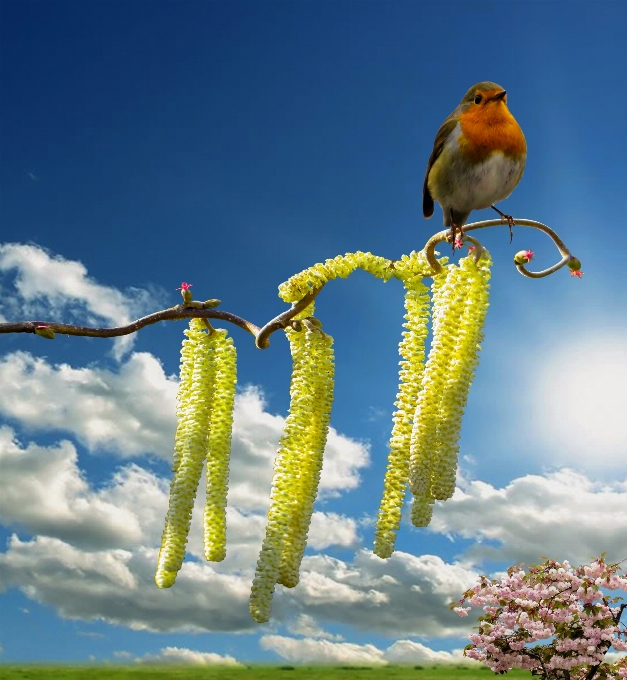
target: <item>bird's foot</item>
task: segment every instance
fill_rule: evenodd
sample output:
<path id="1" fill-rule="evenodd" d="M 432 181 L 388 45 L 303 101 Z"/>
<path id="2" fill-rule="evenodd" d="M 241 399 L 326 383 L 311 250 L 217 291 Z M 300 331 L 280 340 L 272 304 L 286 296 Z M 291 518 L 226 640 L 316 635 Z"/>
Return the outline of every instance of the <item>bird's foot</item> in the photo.
<path id="1" fill-rule="evenodd" d="M 463 232 L 463 226 L 458 226 L 452 222 L 449 234 L 446 240 L 451 243 L 453 251 L 457 249 L 461 249 L 463 242 L 464 233 Z"/>
<path id="2" fill-rule="evenodd" d="M 515 222 L 513 216 L 506 214 L 502 212 L 497 208 L 493 205 L 491 206 L 501 217 L 501 222 L 508 225 L 510 233 L 510 243 L 512 242 L 513 236 L 513 226 L 515 226 Z"/>

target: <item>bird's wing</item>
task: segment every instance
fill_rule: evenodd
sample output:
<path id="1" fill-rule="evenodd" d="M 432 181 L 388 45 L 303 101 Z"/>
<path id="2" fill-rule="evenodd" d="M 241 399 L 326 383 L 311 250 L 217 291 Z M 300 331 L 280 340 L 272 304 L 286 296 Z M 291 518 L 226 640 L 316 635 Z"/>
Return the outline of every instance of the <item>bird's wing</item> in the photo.
<path id="1" fill-rule="evenodd" d="M 444 122 L 436 135 L 433 149 L 428 162 L 423 185 L 423 214 L 425 218 L 429 218 L 433 215 L 434 209 L 434 200 L 430 193 L 428 186 L 428 182 L 429 174 L 433 165 L 441 153 L 447 139 L 457 124 L 457 120 L 452 117 L 448 117 Z"/>

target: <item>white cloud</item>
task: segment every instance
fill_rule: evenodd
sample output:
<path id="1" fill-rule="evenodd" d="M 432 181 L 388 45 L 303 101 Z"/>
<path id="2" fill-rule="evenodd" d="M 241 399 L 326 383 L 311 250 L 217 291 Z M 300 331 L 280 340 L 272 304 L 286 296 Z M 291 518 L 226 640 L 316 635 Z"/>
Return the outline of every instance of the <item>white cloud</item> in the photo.
<path id="1" fill-rule="evenodd" d="M 260 638 L 260 645 L 263 649 L 273 651 L 286 660 L 295 663 L 309 664 L 380 665 L 385 663 L 383 652 L 371 644 L 361 645 L 344 642 L 332 642 L 328 640 L 313 639 L 309 638 L 298 639 L 276 635 L 265 635 Z"/>
<path id="2" fill-rule="evenodd" d="M 428 663 L 453 663 L 476 664 L 478 663 L 463 656 L 463 650 L 458 649 L 451 652 L 441 651 L 436 651 L 420 643 L 409 640 L 398 640 L 385 650 L 385 656 L 386 660 L 393 664 Z"/>
<path id="3" fill-rule="evenodd" d="M 107 484 L 94 491 L 79 470 L 76 448 L 67 440 L 48 447 L 30 443 L 23 448 L 11 428 L 5 426 L 0 428 L 0 515 L 3 525 L 23 529 L 32 534 L 58 538 L 83 549 L 155 547 L 159 545 L 168 499 L 168 482 L 134 463 L 118 469 Z M 226 561 L 219 566 L 229 569 L 251 568 L 255 563 L 265 530 L 266 520 L 265 507 L 256 511 L 240 510 L 236 493 L 227 506 L 228 549 Z M 313 515 L 310 535 L 312 547 L 319 549 L 336 545 L 347 547 L 357 543 L 356 521 L 342 515 L 317 511 Z M 203 511 L 205 482 L 201 479 L 200 490 L 197 496 L 188 549 L 189 554 L 203 557 L 201 518 Z"/>
<path id="4" fill-rule="evenodd" d="M 351 518 L 333 513 L 314 512 L 312 516 L 311 526 L 308 536 L 308 545 L 312 548 L 318 550 L 322 550 L 333 545 L 348 547 L 356 544 L 358 540 L 357 530 L 357 521 Z"/>
<path id="5" fill-rule="evenodd" d="M 288 628 L 289 632 L 295 635 L 299 635 L 305 637 L 320 639 L 325 639 L 337 641 L 341 641 L 344 639 L 342 635 L 329 633 L 321 628 L 312 616 L 305 614 L 301 614 L 292 622 L 288 623 Z"/>
<path id="6" fill-rule="evenodd" d="M 284 659 L 297 664 L 323 664 L 364 665 L 409 664 L 422 662 L 429 663 L 476 663 L 464 658 L 462 650 L 456 650 L 452 652 L 436 651 L 420 643 L 409 640 L 398 640 L 386 649 L 381 649 L 371 644 L 362 645 L 343 642 L 333 642 L 328 640 L 309 638 L 299 639 L 276 635 L 265 635 L 260 638 L 260 647 L 274 652 Z"/>
<path id="7" fill-rule="evenodd" d="M 106 549 L 87 552 L 57 539 L 42 536 L 26 541 L 12 535 L 5 553 L 0 553 L 0 588 L 18 587 L 31 600 L 54 607 L 61 616 L 89 621 L 100 620 L 132 629 L 159 632 L 256 632 L 260 627 L 249 618 L 248 603 L 253 568 L 221 570 L 222 566 L 186 560 L 175 585 L 169 590 L 159 590 L 154 583 L 157 549 L 141 547 L 131 550 Z M 450 612 L 447 605 L 476 580 L 477 575 L 434 557 L 416 558 L 403 553 L 391 559 L 390 565 L 382 562 L 378 573 L 374 559 L 360 552 L 352 562 L 343 562 L 322 556 L 304 558 L 301 585 L 294 589 L 276 588 L 272 624 L 289 623 L 297 615 L 296 630 L 308 622 L 310 635 L 317 634 L 316 620 L 342 624 L 365 631 L 387 635 L 460 636 L 470 632 L 470 624 Z M 445 583 L 440 574 L 453 571 L 467 577 L 457 586 Z M 323 578 L 316 577 L 317 571 L 324 571 Z M 303 621 L 302 614 L 311 618 Z"/>
<path id="8" fill-rule="evenodd" d="M 258 629 L 249 616 L 247 604 L 252 576 L 266 522 L 262 509 L 241 509 L 235 501 L 228 508 L 227 559 L 214 565 L 192 560 L 202 558 L 202 498 L 197 499 L 186 561 L 174 587 L 166 592 L 156 588 L 153 578 L 168 493 L 166 482 L 136 464 L 120 468 L 106 485 L 93 489 L 81 475 L 74 447 L 66 441 L 47 447 L 32 444 L 21 446 L 9 428 L 0 428 L 2 522 L 40 535 L 33 540 L 13 538 L 0 558 L 0 578 L 6 587 L 19 586 L 31 599 L 54 606 L 62 615 L 86 620 L 99 619 L 133 628 L 160 631 L 250 631 Z M 508 563 L 537 561 L 542 553 L 579 563 L 607 549 L 609 559 L 621 559 L 627 551 L 627 535 L 620 514 L 627 498 L 627 481 L 604 486 L 568 470 L 546 476 L 525 476 L 500 489 L 478 481 L 468 483 L 434 513 L 433 527 L 437 532 L 500 543 L 498 547 L 479 542 L 462 555 L 465 563 L 450 564 L 433 555 L 414 556 L 400 551 L 383 561 L 367 550 L 359 550 L 350 561 L 323 555 L 308 555 L 303 559 L 300 584 L 295 589 L 276 588 L 272 620 L 305 637 L 335 640 L 317 622 L 335 623 L 370 632 L 395 636 L 448 637 L 468 634 L 473 623 L 450 612 L 447 605 L 475 582 L 479 573 L 468 564 L 488 558 Z M 315 513 L 317 526 L 313 536 L 328 548 L 330 539 L 340 546 L 353 544 L 355 521 L 335 514 Z"/>
<path id="9" fill-rule="evenodd" d="M 120 366 L 119 371 L 93 367 L 75 368 L 67 364 L 53 365 L 28 353 L 19 351 L 4 356 L 0 361 L 0 382 L 3 386 L 0 396 L 0 413 L 33 430 L 55 430 L 71 433 L 91 451 L 104 450 L 123 456 L 135 456 L 149 453 L 166 458 L 171 455 L 175 426 L 175 401 L 177 382 L 174 378 L 166 376 L 159 361 L 149 353 L 134 353 Z"/>
<path id="10" fill-rule="evenodd" d="M 222 655 L 210 652 L 204 652 L 178 647 L 173 646 L 163 648 L 156 654 L 147 654 L 134 660 L 138 663 L 152 665 L 156 664 L 189 665 L 199 665 L 203 666 L 212 665 L 243 666 L 236 659 L 228 655 Z"/>
<path id="11" fill-rule="evenodd" d="M 627 429 L 624 424 L 624 406 L 627 401 L 627 344 L 624 331 L 620 333 L 606 332 L 602 335 L 581 335 L 575 343 L 558 346 L 530 369 L 529 376 L 532 424 L 528 429 L 530 438 L 542 444 L 542 448 L 550 450 L 552 461 L 586 470 L 597 470 L 622 467 L 627 447 Z"/>
<path id="12" fill-rule="evenodd" d="M 174 587 L 161 591 L 154 583 L 157 549 L 140 548 L 133 551 L 115 550 L 84 552 L 55 538 L 39 537 L 25 542 L 12 535 L 6 552 L 0 554 L 0 588 L 19 587 L 29 599 L 53 606 L 62 617 L 92 621 L 100 620 L 134 629 L 158 632 L 253 631 L 257 625 L 251 620 L 248 610 L 250 579 L 234 574 L 219 574 L 208 565 L 195 562 L 185 562 Z"/>
<path id="13" fill-rule="evenodd" d="M 442 533 L 479 541 L 466 550 L 464 557 L 475 562 L 490 559 L 511 563 L 538 563 L 544 555 L 560 560 L 567 559 L 575 564 L 586 563 L 594 556 L 606 551 L 610 560 L 622 560 L 627 553 L 627 526 L 624 521 L 624 509 L 627 505 L 627 479 L 607 484 L 590 480 L 583 474 L 566 469 L 544 475 L 527 475 L 516 479 L 500 489 L 480 481 L 473 481 L 456 490 L 452 498 L 436 507 L 430 529 Z M 484 544 L 485 539 L 498 545 Z"/>
<path id="14" fill-rule="evenodd" d="M 122 456 L 152 454 L 170 460 L 176 424 L 175 399 L 179 381 L 166 375 L 159 360 L 149 353 L 133 353 L 115 370 L 93 367 L 75 368 L 67 364 L 51 364 L 26 352 L 15 352 L 0 358 L 0 413 L 33 430 L 55 430 L 70 433 L 91 451 L 106 451 Z M 235 404 L 229 501 L 244 509 L 267 509 L 275 454 L 285 421 L 283 417 L 269 413 L 261 392 L 254 388 L 249 388 L 237 395 Z M 368 446 L 341 435 L 331 427 L 325 453 L 320 485 L 320 497 L 339 495 L 341 491 L 355 488 L 360 482 L 359 471 L 369 463 Z M 348 531 L 345 522 L 337 531 Z"/>
<path id="15" fill-rule="evenodd" d="M 2 296 L 5 309 L 17 320 L 24 320 L 23 315 L 45 314 L 50 316 L 49 321 L 61 321 L 61 315 L 69 314 L 81 325 L 101 325 L 102 320 L 109 325 L 124 325 L 145 313 L 158 310 L 162 302 L 161 293 L 134 288 L 124 292 L 112 287 L 99 284 L 88 276 L 86 267 L 80 262 L 53 255 L 40 246 L 16 243 L 0 244 L 0 275 L 15 271 L 14 291 Z M 114 353 L 119 359 L 133 344 L 133 335 L 115 338 Z"/>
<path id="16" fill-rule="evenodd" d="M 292 590 L 278 589 L 277 613 L 285 618 L 285 612 L 301 610 L 320 621 L 340 623 L 358 629 L 393 636 L 413 635 L 430 637 L 437 636 L 447 637 L 464 635 L 471 627 L 469 623 L 448 610 L 448 604 L 455 600 L 477 580 L 479 572 L 459 564 L 450 564 L 433 555 L 416 556 L 399 551 L 384 561 L 368 550 L 358 550 L 351 563 L 325 555 L 306 556 L 302 563 L 300 584 Z"/>
<path id="17" fill-rule="evenodd" d="M 128 507 L 110 502 L 106 498 L 107 493 L 94 493 L 78 470 L 76 450 L 70 442 L 64 441 L 53 447 L 41 447 L 31 443 L 25 450 L 20 447 L 9 427 L 0 427 L 0 512 L 2 523 L 8 526 L 17 525 L 26 529 L 32 534 L 52 535 L 87 549 L 110 547 L 129 547 L 138 544 L 142 533 L 138 518 Z"/>
<path id="18" fill-rule="evenodd" d="M 74 446 L 68 441 L 46 447 L 31 443 L 23 447 L 9 427 L 0 429 L 0 515 L 3 524 L 39 536 L 32 541 L 12 537 L 6 552 L 0 555 L 0 578 L 6 587 L 13 585 L 22 589 L 32 599 L 53 605 L 65 616 L 86 619 L 101 619 L 134 628 L 152 630 L 249 630 L 256 626 L 249 617 L 247 602 L 254 569 L 265 530 L 266 519 L 264 511 L 240 510 L 234 502 L 227 509 L 227 557 L 223 562 L 204 566 L 202 538 L 202 493 L 197 497 L 187 550 L 188 558 L 172 591 L 159 591 L 154 584 L 154 571 L 168 499 L 167 483 L 148 470 L 134 464 L 119 469 L 105 485 L 95 489 L 81 475 Z M 315 512 L 314 539 L 325 546 L 354 544 L 355 540 L 355 522 L 339 515 Z M 117 580 L 113 590 L 108 573 L 124 574 L 126 587 Z M 196 597 L 196 590 L 206 591 L 211 603 Z M 188 559 L 199 558 L 203 564 Z M 231 612 L 224 616 L 221 608 Z"/>

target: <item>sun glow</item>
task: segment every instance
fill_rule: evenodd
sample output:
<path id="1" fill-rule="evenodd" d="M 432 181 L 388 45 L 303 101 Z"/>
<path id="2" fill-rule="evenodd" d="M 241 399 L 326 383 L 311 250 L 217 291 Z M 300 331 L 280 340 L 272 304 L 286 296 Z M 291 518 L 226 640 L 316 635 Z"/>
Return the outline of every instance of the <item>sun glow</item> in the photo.
<path id="1" fill-rule="evenodd" d="M 550 355 L 542 368 L 534 393 L 534 420 L 539 427 L 541 436 L 549 440 L 556 456 L 563 463 L 571 462 L 589 468 L 611 465 L 624 464 L 627 453 L 627 429 L 625 421 L 625 405 L 627 401 L 627 343 L 624 336 L 617 334 L 602 338 L 587 337 Z"/>

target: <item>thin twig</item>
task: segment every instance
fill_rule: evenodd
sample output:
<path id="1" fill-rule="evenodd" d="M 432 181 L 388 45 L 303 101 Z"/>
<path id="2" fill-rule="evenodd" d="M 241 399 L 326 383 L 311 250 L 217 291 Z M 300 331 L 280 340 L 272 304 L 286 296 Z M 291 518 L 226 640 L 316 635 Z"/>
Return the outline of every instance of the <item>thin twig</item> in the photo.
<path id="1" fill-rule="evenodd" d="M 192 318 L 215 319 L 229 322 L 252 334 L 259 349 L 266 349 L 269 345 L 269 338 L 275 331 L 288 327 L 293 318 L 309 306 L 323 288 L 324 283 L 299 301 L 264 325 L 260 327 L 234 314 L 209 307 L 210 303 L 220 303 L 214 300 L 204 302 L 192 301 L 148 315 L 126 325 L 109 328 L 96 328 L 44 321 L 35 321 L 0 323 L 0 334 L 13 333 L 36 333 L 46 337 L 45 332 L 49 331 L 70 336 L 103 337 L 107 338 L 124 336 L 136 332 L 142 328 L 163 321 L 173 321 Z M 524 275 L 531 278 L 541 278 L 556 271 L 574 259 L 570 252 L 555 232 L 546 225 L 532 220 L 518 219 L 516 225 L 534 228 L 544 232 L 552 239 L 562 256 L 562 261 L 541 272 L 531 272 L 522 265 L 516 264 L 517 269 Z M 446 241 L 450 233 L 448 229 L 437 233 L 429 239 L 424 249 L 426 257 L 433 270 L 433 276 L 442 273 L 442 267 L 435 257 L 435 248 L 438 243 Z M 502 220 L 496 219 L 467 224 L 464 228 L 464 233 L 483 228 L 503 225 Z M 484 250 L 479 241 L 467 235 L 466 239 L 475 245 L 475 261 L 479 260 Z M 54 337 L 51 332 L 49 337 Z"/>
<path id="2" fill-rule="evenodd" d="M 216 319 L 232 323 L 255 336 L 257 348 L 266 349 L 269 345 L 269 337 L 275 331 L 287 327 L 293 318 L 311 304 L 322 288 L 320 286 L 286 311 L 277 316 L 262 327 L 256 325 L 232 313 L 213 309 L 205 309 L 199 308 L 198 303 L 183 304 L 145 316 L 127 325 L 109 328 L 96 328 L 44 321 L 35 321 L 4 323 L 0 323 L 0 333 L 36 333 L 37 328 L 45 328 L 58 334 L 77 336 L 112 338 L 131 334 L 146 326 L 167 320 L 172 321 L 191 318 Z"/>
<path id="3" fill-rule="evenodd" d="M 545 225 L 534 220 L 522 219 L 515 219 L 515 226 L 524 226 L 537 229 L 547 234 L 554 242 L 562 258 L 558 263 L 549 268 L 539 272 L 533 272 L 526 269 L 524 265 L 515 264 L 520 273 L 529 278 L 541 278 L 547 276 L 568 264 L 572 257 L 571 253 L 560 238 L 552 229 Z M 425 247 L 425 251 L 426 257 L 435 274 L 441 273 L 442 267 L 437 260 L 435 256 L 435 248 L 437 244 L 446 241 L 450 234 L 450 230 L 447 229 L 437 233 L 429 239 Z M 507 226 L 499 219 L 494 219 L 469 224 L 464 226 L 464 233 L 479 229 L 496 226 Z"/>
<path id="4" fill-rule="evenodd" d="M 298 302 L 292 305 L 290 309 L 277 316 L 260 329 L 256 336 L 256 346 L 261 349 L 266 349 L 269 345 L 269 336 L 274 332 L 279 329 L 287 327 L 292 319 L 299 313 L 308 307 L 322 289 L 324 284 L 307 295 Z"/>
<path id="5" fill-rule="evenodd" d="M 109 328 L 95 328 L 45 321 L 35 321 L 4 323 L 0 323 L 0 333 L 34 333 L 38 327 L 46 327 L 57 333 L 67 335 L 110 338 L 131 334 L 146 326 L 162 321 L 174 321 L 191 318 L 218 319 L 232 323 L 256 336 L 261 329 L 254 324 L 232 313 L 213 309 L 203 309 L 179 305 L 174 307 L 145 316 L 127 325 Z"/>

